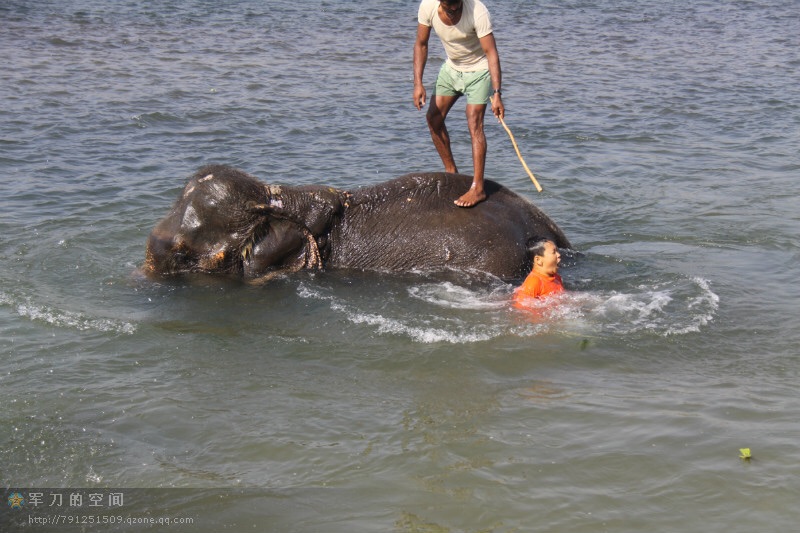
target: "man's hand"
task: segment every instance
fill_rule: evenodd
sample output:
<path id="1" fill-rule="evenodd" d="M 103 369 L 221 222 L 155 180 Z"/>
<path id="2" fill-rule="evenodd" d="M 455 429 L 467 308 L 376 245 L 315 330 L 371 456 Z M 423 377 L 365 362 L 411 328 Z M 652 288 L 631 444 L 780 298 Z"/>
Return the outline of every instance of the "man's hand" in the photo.
<path id="1" fill-rule="evenodd" d="M 499 93 L 495 93 L 491 100 L 492 110 L 493 114 L 500 119 L 504 118 L 505 111 L 501 96 Z"/>
<path id="2" fill-rule="evenodd" d="M 425 106 L 426 102 L 426 91 L 423 85 L 415 85 L 413 94 L 414 104 L 417 109 L 420 110 Z"/>

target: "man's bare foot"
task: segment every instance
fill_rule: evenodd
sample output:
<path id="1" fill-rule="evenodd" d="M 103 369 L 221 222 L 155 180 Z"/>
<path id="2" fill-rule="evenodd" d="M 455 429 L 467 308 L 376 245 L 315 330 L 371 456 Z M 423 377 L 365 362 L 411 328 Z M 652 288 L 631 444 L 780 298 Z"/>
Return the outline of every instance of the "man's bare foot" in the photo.
<path id="1" fill-rule="evenodd" d="M 486 194 L 482 189 L 478 191 L 475 187 L 471 187 L 468 192 L 463 195 L 458 199 L 454 201 L 455 205 L 462 207 L 472 207 L 477 204 L 486 199 Z"/>

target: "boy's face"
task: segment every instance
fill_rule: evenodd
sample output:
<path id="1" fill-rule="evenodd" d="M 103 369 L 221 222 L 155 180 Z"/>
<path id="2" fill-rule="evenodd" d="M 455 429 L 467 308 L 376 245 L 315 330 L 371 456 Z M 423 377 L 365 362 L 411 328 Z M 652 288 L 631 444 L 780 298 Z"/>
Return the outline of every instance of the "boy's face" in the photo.
<path id="1" fill-rule="evenodd" d="M 535 260 L 543 272 L 549 275 L 557 274 L 558 266 L 560 262 L 560 254 L 555 244 L 551 242 L 546 242 L 544 248 L 544 254 L 536 257 Z"/>

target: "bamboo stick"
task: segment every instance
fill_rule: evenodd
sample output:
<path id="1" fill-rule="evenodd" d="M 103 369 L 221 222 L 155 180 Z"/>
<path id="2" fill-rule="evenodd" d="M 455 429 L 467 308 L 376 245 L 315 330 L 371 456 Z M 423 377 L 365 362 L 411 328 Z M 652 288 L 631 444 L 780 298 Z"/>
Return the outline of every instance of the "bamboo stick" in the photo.
<path id="1" fill-rule="evenodd" d="M 513 144 L 515 150 L 519 159 L 524 167 L 535 186 L 538 192 L 542 192 L 542 188 L 533 174 L 526 163 L 521 154 L 516 141 L 511 131 L 506 124 L 502 117 L 497 116 L 500 122 L 508 134 Z"/>

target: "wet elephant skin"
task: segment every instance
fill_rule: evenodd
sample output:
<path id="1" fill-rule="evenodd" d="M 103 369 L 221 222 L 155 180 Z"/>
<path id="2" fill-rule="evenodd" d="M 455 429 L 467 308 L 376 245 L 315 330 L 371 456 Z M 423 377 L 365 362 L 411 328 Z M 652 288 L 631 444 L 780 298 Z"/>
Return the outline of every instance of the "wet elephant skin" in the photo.
<path id="1" fill-rule="evenodd" d="M 459 208 L 452 203 L 471 184 L 470 176 L 442 173 L 411 173 L 383 183 L 346 191 L 324 186 L 293 186 L 266 184 L 238 169 L 222 165 L 204 166 L 192 177 L 167 215 L 157 224 L 149 236 L 143 271 L 152 276 L 173 276 L 188 273 L 201 273 L 238 276 L 250 280 L 266 280 L 278 274 L 306 269 L 331 269 L 344 268 L 401 272 L 454 270 L 488 273 L 507 280 L 523 277 L 531 268 L 530 246 L 541 239 L 551 239 L 561 248 L 572 247 L 558 226 L 531 202 L 493 181 L 486 180 L 487 199 L 472 208 Z"/>

